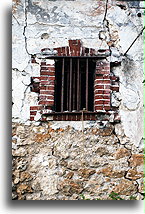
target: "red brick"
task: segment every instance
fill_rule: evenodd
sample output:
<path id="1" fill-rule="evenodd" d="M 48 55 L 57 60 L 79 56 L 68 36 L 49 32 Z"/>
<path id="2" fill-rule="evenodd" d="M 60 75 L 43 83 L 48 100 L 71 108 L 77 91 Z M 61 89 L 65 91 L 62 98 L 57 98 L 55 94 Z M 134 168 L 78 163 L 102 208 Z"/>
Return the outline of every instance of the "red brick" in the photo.
<path id="1" fill-rule="evenodd" d="M 47 86 L 40 86 L 40 93 L 41 91 L 42 90 L 54 90 L 54 85 L 49 86 L 51 85 Z"/>
<path id="2" fill-rule="evenodd" d="M 66 47 L 66 56 L 69 56 L 69 47 Z"/>
<path id="3" fill-rule="evenodd" d="M 106 99 L 103 103 L 105 105 L 109 105 L 110 107 L 110 100 L 107 101 Z"/>
<path id="4" fill-rule="evenodd" d="M 110 110 L 112 108 L 109 106 L 104 106 L 105 111 L 106 110 Z"/>
<path id="5" fill-rule="evenodd" d="M 37 111 L 30 111 L 30 115 L 34 115 L 34 117 L 37 113 Z"/>
<path id="6" fill-rule="evenodd" d="M 111 86 L 111 90 L 114 91 L 119 92 L 119 86 Z"/>
<path id="7" fill-rule="evenodd" d="M 34 119 L 35 118 L 30 116 L 30 121 L 33 121 Z"/>
<path id="8" fill-rule="evenodd" d="M 49 99 L 54 100 L 54 96 L 52 95 L 44 96 L 46 95 L 42 96 L 44 95 L 40 95 L 39 98 L 39 100 L 42 100 L 40 101 L 44 100 L 48 100 Z"/>
<path id="9" fill-rule="evenodd" d="M 42 76 L 41 75 L 40 80 L 44 80 L 48 81 L 49 80 L 48 76 Z"/>
<path id="10" fill-rule="evenodd" d="M 95 83 L 98 84 L 110 84 L 110 80 L 95 80 Z"/>
<path id="11" fill-rule="evenodd" d="M 51 71 L 41 71 L 40 74 L 42 75 L 55 76 L 55 72 Z"/>
<path id="12" fill-rule="evenodd" d="M 110 70 L 110 66 L 104 66 L 104 70 Z"/>
<path id="13" fill-rule="evenodd" d="M 104 89 L 104 85 L 95 85 L 95 89 Z"/>
<path id="14" fill-rule="evenodd" d="M 49 48 L 45 48 L 41 49 L 41 51 L 42 52 L 48 49 Z"/>
<path id="15" fill-rule="evenodd" d="M 45 87 L 54 86 L 54 81 L 52 80 L 46 81 L 42 80 L 41 82 L 41 86 L 47 86 Z"/>
<path id="16" fill-rule="evenodd" d="M 95 99 L 99 100 L 98 99 L 110 100 L 110 93 L 109 95 L 105 94 L 100 95 L 96 94 L 95 95 Z"/>
<path id="17" fill-rule="evenodd" d="M 41 85 L 49 85 L 50 83 L 49 79 L 48 81 L 46 81 L 42 80 L 41 83 Z"/>
<path id="18" fill-rule="evenodd" d="M 90 56 L 93 56 L 95 53 L 96 52 L 95 49 L 90 48 Z"/>
<path id="19" fill-rule="evenodd" d="M 96 71 L 96 74 L 109 74 L 111 72 L 107 70 L 105 70 L 100 69 Z"/>
<path id="20" fill-rule="evenodd" d="M 108 90 L 104 90 L 104 95 L 110 95 L 110 92 L 112 91 Z"/>
<path id="21" fill-rule="evenodd" d="M 61 50 L 63 54 L 64 57 L 66 55 L 65 48 L 66 47 L 62 47 Z"/>
<path id="22" fill-rule="evenodd" d="M 57 55 L 60 56 L 61 56 L 61 48 L 54 48 L 54 50 L 57 50 Z"/>
<path id="23" fill-rule="evenodd" d="M 102 94 L 100 95 L 104 94 L 104 90 L 97 90 L 96 89 L 95 94 L 99 95 L 97 94 Z"/>
<path id="24" fill-rule="evenodd" d="M 80 51 L 77 51 L 77 56 L 80 56 Z M 77 119 L 76 118 L 76 120 L 77 120 Z"/>
<path id="25" fill-rule="evenodd" d="M 110 76 L 110 79 L 114 81 L 117 81 L 118 79 L 118 77 L 114 76 Z"/>
<path id="26" fill-rule="evenodd" d="M 39 81 L 41 77 L 37 77 L 33 76 L 35 77 L 31 77 L 33 81 L 35 79 L 39 79 Z"/>
<path id="27" fill-rule="evenodd" d="M 36 59 L 31 59 L 31 63 L 36 63 Z"/>
<path id="28" fill-rule="evenodd" d="M 105 79 L 110 79 L 110 74 L 104 74 L 103 77 Z"/>
<path id="29" fill-rule="evenodd" d="M 47 62 L 41 62 L 41 66 L 45 65 L 44 66 L 47 64 L 45 63 Z"/>
<path id="30" fill-rule="evenodd" d="M 39 101 L 39 104 L 43 105 L 47 105 L 51 106 L 54 105 L 54 101 Z"/>
<path id="31" fill-rule="evenodd" d="M 44 109 L 51 110 L 52 110 L 52 107 L 50 106 L 45 106 Z"/>
<path id="32" fill-rule="evenodd" d="M 104 93 L 103 98 L 106 99 L 110 99 L 110 95 L 105 95 Z"/>
<path id="33" fill-rule="evenodd" d="M 42 107 L 40 106 L 32 106 L 31 105 L 30 110 L 41 110 Z"/>
<path id="34" fill-rule="evenodd" d="M 95 106 L 95 111 L 99 110 L 103 110 L 103 106 Z"/>
<path id="35" fill-rule="evenodd" d="M 98 99 L 103 99 L 103 96 L 101 95 L 95 95 L 95 100 Z"/>
<path id="36" fill-rule="evenodd" d="M 101 105 L 102 104 L 103 106 L 104 101 L 102 100 L 95 100 L 95 105 Z"/>
<path id="37" fill-rule="evenodd" d="M 52 92 L 52 91 L 50 91 L 48 90 L 48 91 L 44 91 L 42 90 L 40 91 L 40 95 L 50 95 L 50 92 Z M 54 92 L 54 91 L 53 92 Z"/>
<path id="38" fill-rule="evenodd" d="M 41 67 L 41 71 L 46 71 L 44 70 L 51 71 L 55 71 L 55 67 L 54 66 L 52 67 L 49 66 L 47 67 L 48 66 L 44 67 L 45 66 Z"/>
<path id="39" fill-rule="evenodd" d="M 111 86 L 109 85 L 104 85 L 105 89 L 110 89 Z"/>
<path id="40" fill-rule="evenodd" d="M 55 76 L 49 76 L 48 79 L 51 80 L 55 80 Z"/>
<path id="41" fill-rule="evenodd" d="M 46 122 L 47 120 L 47 118 L 42 118 L 41 121 Z"/>
<path id="42" fill-rule="evenodd" d="M 99 79 L 103 79 L 103 75 L 97 75 L 96 73 L 95 80 Z"/>

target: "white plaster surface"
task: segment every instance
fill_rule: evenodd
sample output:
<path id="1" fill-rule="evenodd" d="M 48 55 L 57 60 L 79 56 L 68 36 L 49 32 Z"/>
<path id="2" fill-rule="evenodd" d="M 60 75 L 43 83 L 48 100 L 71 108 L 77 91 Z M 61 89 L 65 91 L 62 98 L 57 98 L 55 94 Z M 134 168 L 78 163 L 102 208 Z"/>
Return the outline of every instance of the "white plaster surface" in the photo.
<path id="1" fill-rule="evenodd" d="M 38 94 L 30 91 L 29 85 L 31 76 L 39 76 L 40 60 L 35 64 L 30 64 L 31 55 L 40 53 L 41 48 L 53 48 L 63 46 L 68 46 L 68 39 L 81 39 L 84 46 L 97 49 L 109 48 L 109 42 L 113 42 L 113 46 L 111 48 L 112 54 L 110 58 L 112 62 L 117 61 L 121 61 L 121 65 L 113 69 L 113 73 L 120 77 L 120 101 L 116 104 L 119 106 L 123 128 L 126 136 L 130 138 L 138 146 L 143 136 L 143 52 L 143 36 L 140 36 L 128 52 L 126 57 L 122 56 L 143 28 L 143 18 L 137 16 L 137 11 L 126 6 L 126 10 L 122 9 L 116 5 L 116 1 L 109 1 L 106 17 L 107 22 L 103 22 L 105 13 L 105 1 L 96 1 L 92 0 L 88 1 L 82 1 L 78 0 L 74 1 L 52 1 L 40 0 L 42 1 L 31 0 L 28 6 L 28 1 L 20 0 L 18 6 L 16 3 L 13 15 L 13 60 L 12 64 L 13 70 L 13 119 L 20 121 L 29 121 L 29 107 L 32 105 L 37 105 Z M 99 40 L 99 32 L 103 30 L 106 36 Z M 46 33 L 48 34 L 45 38 L 41 36 Z"/>

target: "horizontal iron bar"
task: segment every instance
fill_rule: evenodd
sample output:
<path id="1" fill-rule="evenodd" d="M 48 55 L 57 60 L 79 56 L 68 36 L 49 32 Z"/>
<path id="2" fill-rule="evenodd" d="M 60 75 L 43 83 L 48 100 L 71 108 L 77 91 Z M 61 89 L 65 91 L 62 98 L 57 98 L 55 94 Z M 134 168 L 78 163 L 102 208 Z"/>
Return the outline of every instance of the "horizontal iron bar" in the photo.
<path id="1" fill-rule="evenodd" d="M 97 56 L 46 56 L 45 59 L 52 59 L 65 58 L 84 58 L 82 59 L 87 58 L 91 58 L 92 59 L 93 58 L 100 59 L 108 57 L 109 56 L 103 55 L 99 55 Z"/>
<path id="2" fill-rule="evenodd" d="M 77 114 L 82 114 L 82 112 L 83 111 L 83 112 L 83 114 L 97 114 L 95 115 L 102 114 L 106 114 L 106 112 L 94 112 L 88 111 L 84 111 L 82 109 L 82 111 L 77 112 L 79 111 L 73 112 L 57 112 L 45 113 L 42 115 L 49 115 L 47 116 L 52 115 L 59 115 L 70 114 L 68 115 Z M 108 114 L 110 114 L 109 111 Z"/>

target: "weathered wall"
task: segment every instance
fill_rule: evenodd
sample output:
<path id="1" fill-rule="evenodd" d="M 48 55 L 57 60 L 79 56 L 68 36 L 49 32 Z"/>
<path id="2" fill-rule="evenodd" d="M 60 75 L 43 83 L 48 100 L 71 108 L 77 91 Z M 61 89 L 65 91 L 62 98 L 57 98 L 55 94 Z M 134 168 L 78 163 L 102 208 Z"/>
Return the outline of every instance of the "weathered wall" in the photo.
<path id="1" fill-rule="evenodd" d="M 132 8 L 140 5 L 143 3 L 134 1 L 129 3 L 118 1 L 98 1 L 94 0 L 84 1 L 77 0 L 69 1 L 61 0 L 53 1 L 43 0 L 39 1 L 31 0 L 13 0 L 13 59 L 12 63 L 13 81 L 13 119 L 15 130 L 13 139 L 14 173 L 14 192 L 17 187 L 17 193 L 20 199 L 40 199 L 78 199 L 81 192 L 90 198 L 101 197 L 105 200 L 110 190 L 118 192 L 128 198 L 129 193 L 134 195 L 141 199 L 140 188 L 142 166 L 140 160 L 142 155 L 143 141 L 143 35 L 140 36 L 124 57 L 124 54 L 128 48 L 141 31 L 143 27 L 143 10 Z M 64 128 L 68 123 L 59 123 L 53 122 L 54 128 L 63 128 L 64 132 L 50 130 L 51 134 L 46 128 L 47 124 L 33 123 L 29 122 L 30 114 L 30 106 L 34 106 L 38 104 L 38 94 L 30 91 L 30 77 L 35 76 L 40 76 L 40 61 L 37 56 L 42 48 L 55 48 L 63 46 L 68 46 L 68 39 L 81 39 L 85 47 L 99 49 L 111 49 L 110 61 L 113 63 L 118 62 L 111 70 L 114 75 L 119 77 L 120 85 L 119 92 L 112 92 L 112 105 L 119 108 L 121 119 L 121 124 L 111 124 L 113 130 L 108 136 L 100 136 L 93 132 L 98 126 L 89 122 L 85 122 L 86 132 L 83 136 L 80 130 L 82 125 L 78 122 L 74 122 L 70 123 L 71 129 Z M 104 132 L 106 126 L 111 126 L 107 123 L 98 128 L 98 132 Z M 120 182 L 125 189 L 129 187 L 130 189 L 128 193 L 122 193 Z M 36 63 L 31 63 L 32 57 L 36 57 Z M 79 157 L 83 154 L 84 162 Z M 133 165 L 132 161 L 137 161 L 137 164 Z M 60 136 L 64 139 L 60 142 Z M 27 192 L 23 196 L 22 192 Z M 84 153 L 81 153 L 82 148 Z"/>
<path id="2" fill-rule="evenodd" d="M 120 91 L 112 96 L 112 101 L 115 105 L 119 106 L 123 127 L 126 135 L 132 139 L 137 146 L 141 141 L 143 133 L 142 127 L 143 121 L 143 83 L 143 36 L 141 35 L 129 51 L 127 57 L 122 56 L 135 38 L 142 31 L 143 14 L 142 10 L 132 9 L 124 2 L 122 7 L 120 6 L 123 2 L 111 1 L 108 4 L 108 8 L 105 14 L 106 2 L 104 1 L 97 1 L 93 0 L 87 1 L 44 1 L 28 1 L 20 0 L 18 1 L 13 1 L 13 83 L 13 116 L 16 121 L 25 121 L 29 120 L 29 106 L 37 105 L 37 94 L 30 91 L 29 85 L 31 76 L 39 76 L 39 61 L 32 66 L 31 61 L 31 56 L 40 52 L 41 48 L 51 47 L 52 48 L 63 46 L 67 46 L 69 39 L 81 39 L 84 46 L 97 49 L 110 47 L 112 52 L 111 61 L 121 61 L 121 66 L 116 67 L 113 71 L 120 79 Z M 142 15 L 142 17 L 138 17 L 139 11 Z"/>
<path id="3" fill-rule="evenodd" d="M 127 140 L 123 145 L 120 141 L 114 129 L 114 126 L 108 124 L 106 128 L 100 128 L 99 124 L 88 121 L 86 125 L 93 127 L 84 129 L 84 133 L 80 130 L 82 125 L 80 121 L 75 129 L 71 127 L 71 123 L 67 126 L 52 123 L 37 126 L 33 125 L 13 124 L 13 141 L 12 145 L 13 165 L 13 199 L 24 200 L 79 200 L 83 199 L 81 195 L 92 200 L 94 199 L 109 200 L 109 194 L 113 191 L 121 196 L 125 200 L 130 200 L 130 196 L 134 196 L 136 200 L 143 200 L 143 150 L 139 149 Z"/>

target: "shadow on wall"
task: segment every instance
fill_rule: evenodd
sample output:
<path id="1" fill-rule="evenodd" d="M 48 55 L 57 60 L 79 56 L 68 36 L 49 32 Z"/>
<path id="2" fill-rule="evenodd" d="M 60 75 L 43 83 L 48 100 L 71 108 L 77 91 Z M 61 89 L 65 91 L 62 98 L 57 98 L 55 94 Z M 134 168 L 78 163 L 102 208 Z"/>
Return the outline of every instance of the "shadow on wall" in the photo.
<path id="1" fill-rule="evenodd" d="M 5 130 L 4 136 L 5 144 L 5 148 L 4 161 L 3 159 L 5 171 L 3 177 L 5 180 L 4 189 L 6 190 L 5 192 L 6 197 L 4 197 L 5 202 L 4 202 L 7 207 L 11 208 L 11 210 L 15 209 L 16 210 L 20 208 L 30 209 L 29 210 L 29 211 L 33 210 L 34 206 L 42 210 L 42 208 L 56 208 L 56 203 L 59 211 L 62 207 L 69 208 L 72 206 L 74 207 L 74 202 L 75 204 L 75 209 L 80 210 L 81 212 L 82 207 L 84 207 L 90 211 L 90 207 L 92 209 L 102 208 L 102 206 L 106 205 L 107 209 L 118 208 L 126 211 L 130 211 L 130 207 L 132 206 L 132 209 L 139 206 L 138 202 L 136 201 L 129 202 L 129 201 L 116 202 L 110 201 L 92 201 L 87 203 L 82 201 L 78 202 L 74 201 L 75 202 L 68 201 L 64 203 L 64 202 L 60 201 L 54 202 L 56 201 L 49 201 L 37 202 L 37 205 L 35 202 L 29 201 L 24 202 L 22 201 L 17 202 L 13 201 L 11 201 L 11 147 L 8 142 L 11 142 L 11 125 L 10 121 L 11 115 L 10 107 L 11 103 L 11 92 L 10 94 L 11 88 L 11 73 L 7 71 L 11 71 L 11 62 L 12 54 L 10 46 L 11 48 L 11 9 L 8 9 L 5 17 L 7 18 L 5 22 L 6 22 L 5 26 L 7 26 L 6 33 L 7 37 L 5 41 L 6 46 L 5 63 L 7 65 L 6 70 L 4 82 L 5 82 L 5 103 L 4 101 L 5 107 L 5 119 L 4 126 L 6 131 L 7 129 L 7 133 Z"/>

